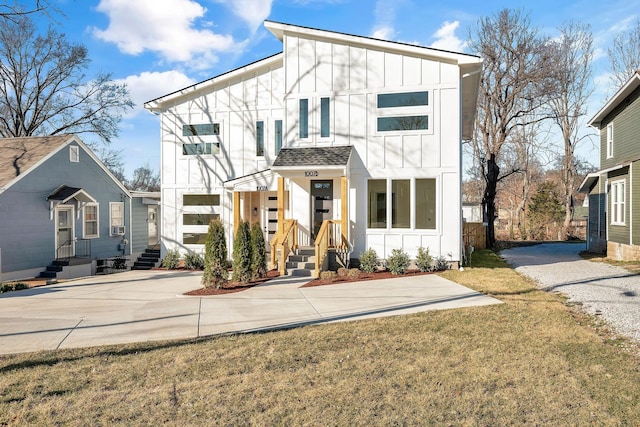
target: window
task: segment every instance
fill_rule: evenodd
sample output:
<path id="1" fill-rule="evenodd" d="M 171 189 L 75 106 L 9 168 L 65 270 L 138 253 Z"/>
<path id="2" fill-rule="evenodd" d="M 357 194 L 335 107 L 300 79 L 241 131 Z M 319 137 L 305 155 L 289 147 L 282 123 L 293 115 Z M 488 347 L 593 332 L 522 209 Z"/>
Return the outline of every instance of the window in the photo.
<path id="1" fill-rule="evenodd" d="M 392 228 L 410 228 L 411 203 L 410 196 L 410 180 L 392 180 Z"/>
<path id="2" fill-rule="evenodd" d="M 186 195 L 186 193 L 183 197 L 183 206 L 220 206 L 220 195 L 216 194 L 194 194 Z"/>
<path id="3" fill-rule="evenodd" d="M 69 150 L 70 158 L 70 162 L 79 162 L 79 147 L 74 145 L 70 145 L 69 147 L 70 151 Z"/>
<path id="4" fill-rule="evenodd" d="M 124 203 L 120 202 L 110 202 L 110 235 L 119 235 L 124 234 Z"/>
<path id="5" fill-rule="evenodd" d="M 210 123 L 208 124 L 187 124 L 183 125 L 182 130 L 183 136 L 200 136 L 215 135 L 219 135 L 220 131 L 220 127 L 219 123 Z"/>
<path id="6" fill-rule="evenodd" d="M 418 116 L 409 116 L 387 117 L 378 117 L 378 132 L 410 130 L 428 130 L 428 116 L 424 115 L 420 115 Z"/>
<path id="7" fill-rule="evenodd" d="M 606 142 L 607 146 L 607 158 L 609 158 L 613 157 L 613 140 L 614 136 L 613 127 L 613 123 L 611 123 L 607 125 L 607 136 L 606 134 L 607 140 Z"/>
<path id="8" fill-rule="evenodd" d="M 299 99 L 299 138 L 303 139 L 308 137 L 308 99 Z"/>
<path id="9" fill-rule="evenodd" d="M 386 94 L 379 94 L 377 100 L 377 107 L 380 108 L 405 107 L 410 106 L 424 106 L 428 105 L 428 91 L 422 91 L 420 92 L 392 93 Z"/>
<path id="10" fill-rule="evenodd" d="M 621 180 L 611 183 L 611 225 L 625 225 L 625 180 Z"/>
<path id="11" fill-rule="evenodd" d="M 320 136 L 323 138 L 330 137 L 330 98 L 326 97 L 322 97 L 320 101 Z"/>
<path id="12" fill-rule="evenodd" d="M 262 121 L 257 121 L 256 124 L 256 156 L 264 156 L 264 122 Z"/>
<path id="13" fill-rule="evenodd" d="M 90 203 L 85 205 L 83 211 L 83 238 L 99 238 L 98 217 L 98 204 Z"/>
<path id="14" fill-rule="evenodd" d="M 368 181 L 368 228 L 386 228 L 387 224 L 386 214 L 387 210 L 386 203 L 386 196 L 387 192 L 386 185 L 386 179 L 373 179 Z"/>
<path id="15" fill-rule="evenodd" d="M 183 244 L 195 244 L 202 245 L 206 244 L 207 233 L 183 233 Z"/>
<path id="16" fill-rule="evenodd" d="M 220 218 L 218 214 L 183 214 L 183 225 L 209 225 L 210 221 Z"/>
<path id="17" fill-rule="evenodd" d="M 282 129 L 282 120 L 275 120 L 274 125 L 274 136 L 275 152 L 276 156 L 280 151 L 282 147 L 283 136 Z"/>
<path id="18" fill-rule="evenodd" d="M 436 179 L 430 178 L 428 179 L 400 179 L 396 180 L 374 179 L 368 181 L 368 228 L 387 228 L 388 221 L 391 220 L 391 229 L 408 229 L 412 227 L 416 230 L 436 230 Z M 387 187 L 390 180 L 391 200 L 387 206 Z M 390 207 L 391 218 L 386 217 Z"/>
<path id="19" fill-rule="evenodd" d="M 219 143 L 184 143 L 182 151 L 183 155 L 205 155 L 218 154 L 220 151 L 219 147 Z"/>

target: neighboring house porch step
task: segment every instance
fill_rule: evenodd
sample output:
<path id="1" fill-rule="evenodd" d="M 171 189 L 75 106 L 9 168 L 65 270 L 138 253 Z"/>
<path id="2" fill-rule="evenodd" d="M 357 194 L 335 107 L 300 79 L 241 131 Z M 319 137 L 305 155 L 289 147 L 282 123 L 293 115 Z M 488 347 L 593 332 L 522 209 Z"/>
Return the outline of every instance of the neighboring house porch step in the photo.
<path id="1" fill-rule="evenodd" d="M 65 267 L 87 264 L 91 264 L 91 260 L 87 258 L 77 257 L 61 260 L 56 260 L 52 261 L 51 265 L 47 266 L 45 271 L 40 273 L 39 278 L 56 279 L 61 272 L 63 272 Z"/>
<path id="2" fill-rule="evenodd" d="M 160 250 L 148 248 L 145 252 L 140 255 L 131 268 L 131 270 L 149 270 L 157 266 L 160 258 Z"/>

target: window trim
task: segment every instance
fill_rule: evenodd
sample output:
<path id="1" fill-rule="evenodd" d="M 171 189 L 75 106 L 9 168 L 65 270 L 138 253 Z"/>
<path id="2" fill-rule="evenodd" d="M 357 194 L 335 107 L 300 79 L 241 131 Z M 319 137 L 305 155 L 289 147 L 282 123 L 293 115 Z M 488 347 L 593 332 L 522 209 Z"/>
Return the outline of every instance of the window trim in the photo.
<path id="1" fill-rule="evenodd" d="M 433 134 L 433 111 L 431 90 L 419 90 L 414 91 L 404 91 L 380 92 L 376 94 L 376 117 L 372 124 L 374 134 L 382 136 L 393 134 Z M 424 93 L 426 97 L 426 102 L 418 105 L 406 105 L 390 106 L 383 102 L 381 107 L 380 97 L 395 95 L 410 94 L 413 93 Z M 404 129 L 400 128 L 396 129 L 387 128 L 384 124 L 391 119 L 399 120 L 404 118 L 409 119 L 420 119 L 420 127 L 415 129 Z"/>
<path id="2" fill-rule="evenodd" d="M 113 227 L 125 227 L 125 215 L 124 202 L 109 202 L 109 232 L 110 236 L 118 236 L 121 234 L 113 234 Z M 114 224 L 114 209 L 115 206 L 119 206 L 121 215 L 120 220 L 121 224 Z"/>
<path id="3" fill-rule="evenodd" d="M 310 138 L 309 125 L 309 110 L 310 98 L 299 98 L 298 107 L 298 138 L 302 140 L 307 140 Z M 303 117 L 303 103 L 304 101 L 305 109 L 304 111 L 305 113 Z"/>
<path id="4" fill-rule="evenodd" d="M 275 119 L 274 122 L 274 139 L 275 155 L 277 156 L 282 148 L 283 140 L 283 120 L 281 119 Z"/>
<path id="5" fill-rule="evenodd" d="M 84 239 L 92 239 L 100 237 L 99 217 L 100 217 L 99 203 L 89 202 L 84 205 L 83 208 L 82 218 L 83 236 Z M 89 207 L 95 207 L 95 212 L 96 218 L 95 220 L 87 221 L 86 214 L 86 209 Z M 87 234 L 87 222 L 96 222 L 96 234 Z"/>
<path id="6" fill-rule="evenodd" d="M 319 117 L 319 124 L 318 128 L 319 132 L 319 137 L 322 139 L 327 139 L 331 138 L 332 134 L 332 123 L 331 119 L 333 115 L 332 113 L 333 105 L 331 97 L 327 96 L 322 96 L 324 97 L 320 97 L 320 103 L 319 108 L 320 112 Z M 323 125 L 326 120 L 326 135 L 323 134 Z"/>
<path id="7" fill-rule="evenodd" d="M 69 153 L 70 159 L 69 157 L 70 162 L 74 163 L 78 163 L 79 161 L 80 151 L 80 147 L 76 145 L 70 145 L 69 148 Z"/>
<path id="8" fill-rule="evenodd" d="M 257 120 L 255 125 L 256 135 L 256 157 L 265 157 L 265 120 Z"/>
<path id="9" fill-rule="evenodd" d="M 607 158 L 611 158 L 613 157 L 614 133 L 614 127 L 612 122 L 607 125 L 606 130 L 606 142 L 607 154 Z"/>
<path id="10" fill-rule="evenodd" d="M 610 200 L 611 204 L 611 225 L 622 226 L 626 225 L 626 179 L 611 181 L 611 196 Z M 620 201 L 619 196 L 623 196 Z"/>

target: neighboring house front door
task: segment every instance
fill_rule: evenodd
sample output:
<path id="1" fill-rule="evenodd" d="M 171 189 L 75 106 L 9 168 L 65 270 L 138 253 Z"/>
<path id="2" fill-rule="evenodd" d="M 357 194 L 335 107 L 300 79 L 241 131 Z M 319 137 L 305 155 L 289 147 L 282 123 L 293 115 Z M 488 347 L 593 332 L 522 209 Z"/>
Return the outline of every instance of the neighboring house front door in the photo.
<path id="1" fill-rule="evenodd" d="M 74 210 L 73 206 L 59 206 L 55 208 L 56 230 L 56 251 L 55 258 L 63 258 L 72 257 L 75 255 L 74 234 Z"/>
<path id="2" fill-rule="evenodd" d="M 323 221 L 333 219 L 333 180 L 321 181 L 311 181 L 312 211 L 312 218 L 313 230 L 312 239 L 315 240 Z"/>
<path id="3" fill-rule="evenodd" d="M 148 206 L 148 245 L 153 246 L 157 245 L 159 241 L 158 228 L 158 210 L 157 206 Z"/>

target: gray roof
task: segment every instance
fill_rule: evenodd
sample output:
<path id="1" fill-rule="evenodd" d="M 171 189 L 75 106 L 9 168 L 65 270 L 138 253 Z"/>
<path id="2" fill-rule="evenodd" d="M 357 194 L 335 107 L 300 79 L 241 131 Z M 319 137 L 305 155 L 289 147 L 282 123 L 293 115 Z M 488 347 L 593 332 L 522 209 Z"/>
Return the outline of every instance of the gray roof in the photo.
<path id="1" fill-rule="evenodd" d="M 282 148 L 272 166 L 275 167 L 315 166 L 347 166 L 352 149 L 352 146 L 336 146 L 332 147 L 320 147 L 298 148 Z"/>
<path id="2" fill-rule="evenodd" d="M 70 187 L 63 185 L 56 190 L 47 197 L 47 200 L 55 200 L 60 201 L 65 200 L 74 195 L 82 190 L 81 188 Z"/>

